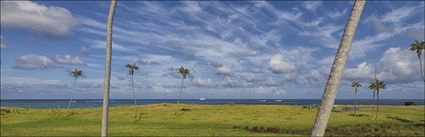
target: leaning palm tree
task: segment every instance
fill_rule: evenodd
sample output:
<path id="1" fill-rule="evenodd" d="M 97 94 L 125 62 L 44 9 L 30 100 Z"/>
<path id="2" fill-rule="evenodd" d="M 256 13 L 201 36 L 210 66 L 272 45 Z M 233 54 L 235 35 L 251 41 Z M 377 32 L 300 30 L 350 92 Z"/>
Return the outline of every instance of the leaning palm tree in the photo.
<path id="1" fill-rule="evenodd" d="M 355 88 L 355 98 L 354 102 L 355 108 L 355 112 L 354 116 L 356 117 L 357 113 L 356 100 L 357 98 L 358 88 L 362 86 L 359 82 L 353 82 L 351 86 Z"/>
<path id="2" fill-rule="evenodd" d="M 106 42 L 106 56 L 105 71 L 104 90 L 103 104 L 102 121 L 102 126 L 101 135 L 102 137 L 106 137 L 108 134 L 108 126 L 109 106 L 109 96 L 110 82 L 111 66 L 112 46 L 112 29 L 113 21 L 116 5 L 116 0 L 111 0 L 108 17 L 107 16 L 107 20 L 106 37 L 107 35 Z"/>
<path id="3" fill-rule="evenodd" d="M 422 78 L 425 83 L 425 76 L 423 68 L 421 56 L 422 52 L 423 49 L 425 53 L 425 41 L 420 41 L 420 42 L 416 40 L 415 39 L 415 43 L 411 44 L 409 50 L 412 51 L 416 52 L 417 54 L 417 56 L 419 60 L 420 69 Z M 425 57 L 424 60 L 425 62 Z"/>
<path id="4" fill-rule="evenodd" d="M 178 96 L 177 104 L 179 104 L 180 99 L 181 97 L 182 91 L 183 89 L 184 79 L 186 79 L 187 75 L 190 74 L 190 70 L 188 68 L 184 68 L 182 65 L 180 69 L 179 67 L 178 73 L 181 74 L 182 78 L 181 87 L 181 89 L 178 95 Z"/>
<path id="5" fill-rule="evenodd" d="M 137 107 L 136 96 L 135 92 L 134 79 L 134 74 L 135 70 L 137 70 L 140 68 L 135 64 L 126 64 L 128 65 L 124 66 L 130 70 L 128 71 L 131 78 L 132 87 L 133 97 L 134 104 L 135 108 L 135 119 L 137 119 L 138 112 L 137 109 L 136 105 Z"/>
<path id="6" fill-rule="evenodd" d="M 79 68 L 74 68 L 74 69 L 71 73 L 72 77 L 74 78 L 73 85 L 73 92 L 72 90 L 71 95 L 69 103 L 67 107 L 67 114 L 69 110 L 72 103 L 73 98 L 73 94 L 75 91 L 76 86 L 76 82 L 77 78 L 83 75 L 83 74 L 82 70 L 78 69 Z"/>
<path id="7" fill-rule="evenodd" d="M 336 55 L 334 61 L 331 71 L 329 75 L 319 109 L 316 116 L 312 131 L 311 136 L 323 136 L 328 122 L 333 105 L 335 100 L 336 94 L 344 69 L 346 62 L 350 49 L 355 32 L 366 0 L 356 0 L 346 26 Z"/>
<path id="8" fill-rule="evenodd" d="M 379 111 L 379 93 L 380 89 L 385 89 L 386 87 L 385 83 L 384 82 L 377 79 L 375 79 L 375 81 L 370 83 L 369 88 L 374 90 L 374 96 L 375 94 L 375 90 L 376 92 L 377 99 L 376 104 L 376 117 L 377 119 L 377 114 Z"/>

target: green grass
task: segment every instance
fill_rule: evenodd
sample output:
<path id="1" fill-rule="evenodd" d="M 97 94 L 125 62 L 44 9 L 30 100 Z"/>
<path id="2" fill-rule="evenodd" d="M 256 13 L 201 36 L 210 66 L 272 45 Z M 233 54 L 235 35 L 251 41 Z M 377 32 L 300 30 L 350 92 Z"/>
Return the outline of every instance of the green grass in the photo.
<path id="1" fill-rule="evenodd" d="M 110 117 L 109 134 L 115 136 L 122 135 L 131 136 L 172 136 L 170 135 L 179 136 L 295 136 L 293 135 L 305 136 L 309 134 L 314 120 L 317 109 L 309 110 L 300 106 L 266 105 L 201 105 L 183 104 L 179 105 L 169 104 L 154 104 L 150 105 L 137 106 L 138 110 L 144 113 L 141 120 L 134 120 L 134 107 L 128 106 L 112 107 L 110 110 Z M 58 110 L 54 109 L 37 109 L 11 108 L 11 113 L 1 115 L 1 136 L 67 136 L 71 135 L 86 136 L 100 136 L 101 124 L 101 108 L 84 108 L 70 109 L 74 114 L 66 119 L 64 116 L 65 109 Z M 424 136 L 424 106 L 381 106 L 378 120 L 371 120 L 371 110 L 370 106 L 360 106 L 358 113 L 363 117 L 355 117 L 349 115 L 354 113 L 348 109 L 342 109 L 338 112 L 333 112 L 330 119 L 326 135 L 331 136 L 351 135 L 354 136 L 392 135 L 407 136 Z M 278 132 L 271 132 L 264 130 L 256 130 L 261 128 L 265 129 L 270 128 L 278 129 Z M 179 111 L 183 108 L 191 109 L 188 111 Z"/>

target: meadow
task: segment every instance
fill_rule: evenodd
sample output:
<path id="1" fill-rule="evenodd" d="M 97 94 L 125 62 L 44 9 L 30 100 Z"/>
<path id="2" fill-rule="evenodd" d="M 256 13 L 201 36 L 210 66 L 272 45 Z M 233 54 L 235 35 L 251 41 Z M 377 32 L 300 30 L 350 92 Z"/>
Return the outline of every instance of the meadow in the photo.
<path id="1" fill-rule="evenodd" d="M 235 104 L 219 105 L 169 104 L 151 104 L 153 105 L 131 106 L 123 106 L 113 107 L 110 109 L 109 126 L 109 135 L 116 136 L 235 136 L 308 136 L 313 124 L 317 108 L 309 109 L 302 106 L 272 105 L 239 105 Z M 326 132 L 325 136 L 339 136 L 343 135 L 358 136 L 424 136 L 425 124 L 424 112 L 425 106 L 381 106 L 379 110 L 379 117 L 375 120 L 371 120 L 372 112 L 371 106 L 361 105 L 358 108 L 358 116 L 354 118 L 352 106 L 337 106 L 332 113 Z M 1 136 L 69 136 L 73 135 L 80 136 L 100 136 L 102 108 L 75 108 L 70 110 L 70 116 L 66 117 L 64 115 L 67 109 L 40 109 L 18 108 L 8 108 L 10 112 L 1 114 Z M 140 120 L 134 119 L 134 110 L 136 107 L 142 114 Z"/>

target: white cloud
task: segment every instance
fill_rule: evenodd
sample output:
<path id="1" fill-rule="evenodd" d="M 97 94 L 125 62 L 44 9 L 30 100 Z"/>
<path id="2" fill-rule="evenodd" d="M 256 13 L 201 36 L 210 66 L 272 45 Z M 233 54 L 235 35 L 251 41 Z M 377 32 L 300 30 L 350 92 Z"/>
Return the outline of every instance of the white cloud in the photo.
<path id="1" fill-rule="evenodd" d="M 284 61 L 284 56 L 280 54 L 276 54 L 271 57 L 268 63 L 269 67 L 270 70 L 274 73 L 288 73 L 294 71 L 296 69 L 295 66 L 296 65 L 290 64 Z"/>
<path id="2" fill-rule="evenodd" d="M 378 77 L 385 81 L 396 82 L 404 82 L 415 81 L 420 80 L 420 76 L 419 63 L 415 53 L 408 50 L 408 49 L 395 48 L 391 48 L 386 51 L 385 52 L 382 58 L 380 59 L 379 64 L 380 71 L 378 75 Z"/>
<path id="3" fill-rule="evenodd" d="M 317 8 L 322 5 L 322 2 L 320 1 L 307 1 L 303 3 L 303 7 L 308 10 L 313 12 L 316 11 Z"/>
<path id="4" fill-rule="evenodd" d="M 382 17 L 382 21 L 385 22 L 398 22 L 405 21 L 403 20 L 409 17 L 409 16 L 413 16 L 415 11 L 419 7 L 404 7 L 400 8 L 393 10 L 387 14 L 383 15 Z"/>
<path id="5" fill-rule="evenodd" d="M 261 86 L 256 89 L 257 93 L 264 94 L 286 94 L 286 91 L 282 89 L 278 89 L 275 87 L 265 87 Z"/>
<path id="6" fill-rule="evenodd" d="M 81 55 L 89 55 L 90 53 L 90 49 L 84 46 L 82 47 L 81 47 L 79 52 L 80 52 Z"/>
<path id="7" fill-rule="evenodd" d="M 176 40 L 169 40 L 165 42 L 167 43 L 166 44 L 170 46 L 171 48 L 176 49 L 181 49 L 183 46 L 180 41 Z"/>
<path id="8" fill-rule="evenodd" d="M 373 78 L 374 76 L 374 65 L 370 64 L 366 63 L 368 62 L 364 62 L 358 65 L 354 68 L 347 68 L 344 73 L 346 78 L 350 80 L 369 80 Z"/>
<path id="9" fill-rule="evenodd" d="M 85 62 L 81 60 L 78 56 L 76 57 L 72 57 L 71 55 L 65 54 L 67 55 L 56 55 L 54 59 L 57 62 L 63 64 L 67 64 L 80 65 L 84 65 L 85 63 Z"/>
<path id="10" fill-rule="evenodd" d="M 17 65 L 13 66 L 14 69 L 16 69 L 33 70 L 38 69 L 46 69 L 55 68 L 57 67 L 54 62 L 53 60 L 48 57 L 45 56 L 32 54 L 27 54 L 29 55 L 23 55 L 18 57 L 17 60 Z"/>
<path id="11" fill-rule="evenodd" d="M 231 66 L 227 65 L 222 65 L 219 67 L 217 67 L 216 72 L 217 74 L 222 75 L 228 76 L 232 75 L 232 71 Z"/>
<path id="12" fill-rule="evenodd" d="M 380 59 L 376 67 L 377 73 L 377 77 L 381 80 L 391 83 L 403 83 L 421 80 L 420 76 L 419 63 L 415 53 L 410 51 L 407 49 L 402 49 L 398 47 L 396 48 L 389 48 Z M 374 65 L 364 62 L 353 68 L 348 68 L 344 71 L 346 78 L 352 80 L 372 80 L 374 77 Z"/>
<path id="13" fill-rule="evenodd" d="M 1 26 L 12 27 L 16 27 L 33 30 L 49 35 L 56 36 L 64 36 L 70 33 L 72 28 L 77 25 L 77 21 L 68 10 L 60 7 L 50 6 L 41 5 L 31 1 L 1 1 Z"/>
<path id="14" fill-rule="evenodd" d="M 337 32 L 341 31 L 343 28 L 343 26 L 341 25 L 328 24 L 328 25 L 321 27 L 318 26 L 316 29 L 305 31 L 301 31 L 297 33 L 302 36 L 308 36 L 316 38 L 314 39 L 313 39 L 322 45 L 329 48 L 336 48 L 339 46 L 339 42 L 333 35 Z"/>
<path id="15" fill-rule="evenodd" d="M 423 35 L 424 29 L 424 24 L 423 20 L 415 23 L 411 22 L 407 23 L 406 20 L 409 18 L 413 17 L 421 10 L 416 10 L 420 7 L 408 6 L 406 7 L 397 8 L 386 13 L 380 16 L 376 14 L 372 14 L 364 19 L 363 23 L 364 23 L 370 26 L 375 30 L 376 34 L 359 39 L 354 40 L 352 48 L 350 52 L 350 59 L 354 59 L 359 58 L 365 56 L 367 52 L 372 51 L 377 48 L 388 45 L 386 42 L 390 39 L 397 36 L 402 36 L 411 38 L 416 39 L 423 39 L 424 33 Z"/>
<path id="16" fill-rule="evenodd" d="M 343 9 L 342 11 L 340 11 L 336 9 L 332 10 L 334 11 L 329 11 L 328 14 L 329 18 L 334 19 L 339 19 L 345 15 L 346 15 L 349 9 L 347 8 Z"/>
<path id="17" fill-rule="evenodd" d="M 90 44 L 92 45 L 89 47 L 94 48 L 101 49 L 105 49 L 106 43 L 105 41 L 99 40 L 85 39 L 87 40 L 83 40 Z M 137 52 L 136 51 L 129 48 L 125 46 L 118 44 L 114 42 L 113 41 L 112 48 L 115 51 L 119 51 L 129 53 Z"/>

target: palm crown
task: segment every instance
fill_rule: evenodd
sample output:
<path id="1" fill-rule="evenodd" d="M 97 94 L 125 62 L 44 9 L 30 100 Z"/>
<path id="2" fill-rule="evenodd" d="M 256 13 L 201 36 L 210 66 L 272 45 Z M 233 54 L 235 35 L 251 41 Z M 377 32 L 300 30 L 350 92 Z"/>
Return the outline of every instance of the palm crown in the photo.
<path id="1" fill-rule="evenodd" d="M 181 69 L 180 67 L 178 73 L 181 74 L 184 79 L 185 79 L 188 74 L 190 74 L 190 70 L 188 68 L 184 68 L 182 65 Z"/>
<path id="2" fill-rule="evenodd" d="M 369 88 L 374 90 L 385 89 L 386 87 L 386 86 L 383 81 L 380 81 L 376 79 L 375 81 L 370 83 Z"/>
<path id="3" fill-rule="evenodd" d="M 358 87 L 356 88 L 363 86 L 358 82 L 353 82 L 351 86 L 354 87 Z"/>
<path id="4" fill-rule="evenodd" d="M 140 68 L 135 64 L 127 64 L 125 67 L 129 68 L 129 75 L 134 75 L 135 70 L 138 70 Z"/>
<path id="5" fill-rule="evenodd" d="M 420 57 L 422 52 L 423 49 L 424 51 L 425 47 L 425 41 L 419 41 L 415 40 L 415 43 L 411 44 L 409 50 L 414 51 L 417 53 L 418 57 Z"/>
<path id="6" fill-rule="evenodd" d="M 83 75 L 82 72 L 83 74 L 82 70 L 81 70 L 77 68 L 75 68 L 71 73 L 74 78 L 77 78 Z"/>

